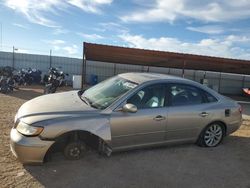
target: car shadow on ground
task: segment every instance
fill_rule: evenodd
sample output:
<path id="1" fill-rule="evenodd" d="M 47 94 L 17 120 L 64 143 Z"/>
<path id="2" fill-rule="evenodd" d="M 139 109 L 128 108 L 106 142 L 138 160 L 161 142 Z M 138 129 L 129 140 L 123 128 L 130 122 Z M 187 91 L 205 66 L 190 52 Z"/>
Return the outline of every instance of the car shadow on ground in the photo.
<path id="1" fill-rule="evenodd" d="M 24 100 L 30 100 L 36 97 L 43 95 L 44 91 L 44 86 L 40 85 L 31 85 L 33 86 L 28 86 L 17 88 L 19 89 L 14 89 L 14 91 L 7 94 L 7 95 Z M 60 87 L 57 89 L 57 93 L 60 92 L 70 91 L 73 89 L 70 87 Z"/>
<path id="2" fill-rule="evenodd" d="M 43 94 L 44 93 L 40 90 L 37 91 L 33 89 L 25 88 L 21 88 L 17 90 L 15 90 L 12 92 L 7 94 L 7 95 L 17 98 L 24 100 L 29 100 L 33 98 L 37 97 Z"/>
<path id="3" fill-rule="evenodd" d="M 172 146 L 115 153 L 109 158 L 103 157 L 93 152 L 87 154 L 83 159 L 76 161 L 66 161 L 61 154 L 55 154 L 51 161 L 41 166 L 24 166 L 27 171 L 45 187 L 200 187 L 250 187 L 250 170 L 249 166 L 250 162 L 250 138 L 244 137 L 228 136 L 220 146 L 213 148 L 202 148 L 195 145 L 188 145 Z"/>

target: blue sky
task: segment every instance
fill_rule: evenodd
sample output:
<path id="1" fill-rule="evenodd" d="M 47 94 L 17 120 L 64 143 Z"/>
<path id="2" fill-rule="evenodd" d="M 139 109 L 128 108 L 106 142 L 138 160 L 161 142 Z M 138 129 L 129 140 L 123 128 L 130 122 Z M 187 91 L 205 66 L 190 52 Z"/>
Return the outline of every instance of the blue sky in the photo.
<path id="1" fill-rule="evenodd" d="M 250 59 L 250 0 L 204 0 L 200 1 L 186 0 L 0 0 L 0 22 L 2 26 L 2 50 L 11 50 L 12 46 L 18 48 L 18 52 L 48 54 L 50 49 L 54 55 L 74 57 L 82 57 L 82 44 L 84 41 L 88 42 L 132 47 L 159 50 L 216 56 L 240 59 Z"/>

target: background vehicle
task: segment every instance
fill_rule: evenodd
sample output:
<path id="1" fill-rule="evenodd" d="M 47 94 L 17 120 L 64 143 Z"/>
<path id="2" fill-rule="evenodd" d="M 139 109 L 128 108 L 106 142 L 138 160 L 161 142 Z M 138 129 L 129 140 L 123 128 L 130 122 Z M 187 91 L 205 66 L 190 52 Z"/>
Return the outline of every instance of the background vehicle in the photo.
<path id="1" fill-rule="evenodd" d="M 65 84 L 65 77 L 69 75 L 68 74 L 63 72 L 64 71 L 61 71 L 57 68 L 51 67 L 49 70 L 49 75 L 47 76 L 45 75 L 43 80 L 45 83 L 44 94 L 55 93 L 57 88 Z"/>
<path id="2" fill-rule="evenodd" d="M 241 106 L 234 101 L 221 95 L 214 91 L 198 83 L 185 79 L 161 74 L 147 73 L 125 73 L 111 78 L 96 85 L 84 91 L 73 91 L 42 96 L 31 100 L 22 105 L 17 114 L 15 120 L 15 125 L 11 131 L 11 147 L 14 154 L 24 163 L 36 162 L 41 163 L 51 151 L 63 151 L 65 157 L 72 160 L 81 158 L 85 154 L 89 147 L 97 149 L 100 153 L 104 153 L 109 156 L 111 152 L 116 151 L 176 143 L 196 143 L 200 146 L 209 147 L 214 147 L 220 144 L 225 136 L 230 134 L 237 130 L 241 124 L 242 119 Z"/>
<path id="3" fill-rule="evenodd" d="M 250 88 L 243 88 L 242 91 L 243 91 L 243 95 L 247 97 L 250 97 Z"/>

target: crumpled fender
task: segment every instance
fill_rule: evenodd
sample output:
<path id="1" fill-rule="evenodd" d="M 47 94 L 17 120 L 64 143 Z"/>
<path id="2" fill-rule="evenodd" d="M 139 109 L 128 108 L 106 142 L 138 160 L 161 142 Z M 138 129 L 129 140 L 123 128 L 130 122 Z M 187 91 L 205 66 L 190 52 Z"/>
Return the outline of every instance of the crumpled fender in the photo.
<path id="1" fill-rule="evenodd" d="M 86 131 L 91 133 L 99 137 L 104 141 L 110 146 L 111 144 L 111 130 L 109 118 L 108 119 L 106 115 L 102 117 L 98 118 L 85 118 L 87 119 L 79 118 L 70 118 L 66 120 L 64 118 L 62 121 L 50 122 L 46 125 L 44 130 L 43 131 L 40 136 L 44 138 L 51 139 L 57 138 L 58 137 L 68 132 L 80 130 L 81 131 Z M 35 125 L 39 127 L 39 123 Z"/>

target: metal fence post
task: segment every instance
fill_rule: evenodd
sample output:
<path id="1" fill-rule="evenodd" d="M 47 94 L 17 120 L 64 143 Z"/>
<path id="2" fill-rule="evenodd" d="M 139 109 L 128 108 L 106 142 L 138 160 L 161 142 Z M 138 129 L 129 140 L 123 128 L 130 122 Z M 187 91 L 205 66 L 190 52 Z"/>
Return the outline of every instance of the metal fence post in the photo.
<path id="1" fill-rule="evenodd" d="M 114 69 L 113 74 L 115 77 L 116 73 L 116 63 L 114 63 Z"/>
<path id="2" fill-rule="evenodd" d="M 83 85 L 87 84 L 86 83 L 86 52 L 85 41 L 83 44 L 83 58 L 82 69 L 82 73 L 81 86 L 81 90 L 83 90 Z"/>
<path id="3" fill-rule="evenodd" d="M 52 50 L 50 50 L 50 55 L 49 68 L 51 68 L 52 64 Z"/>
<path id="4" fill-rule="evenodd" d="M 244 88 L 245 82 L 245 76 L 246 78 L 245 74 L 243 77 L 242 84 L 242 88 Z"/>
<path id="5" fill-rule="evenodd" d="M 221 90 L 221 81 L 222 73 L 220 71 L 219 82 L 218 91 L 220 94 Z"/>
<path id="6" fill-rule="evenodd" d="M 194 70 L 194 75 L 193 78 L 195 82 L 196 80 L 196 70 Z"/>

